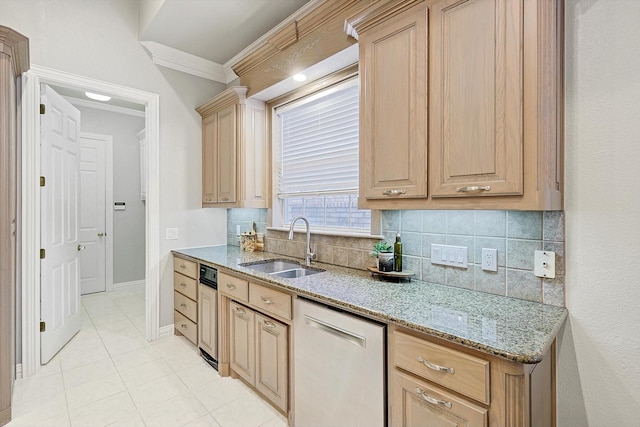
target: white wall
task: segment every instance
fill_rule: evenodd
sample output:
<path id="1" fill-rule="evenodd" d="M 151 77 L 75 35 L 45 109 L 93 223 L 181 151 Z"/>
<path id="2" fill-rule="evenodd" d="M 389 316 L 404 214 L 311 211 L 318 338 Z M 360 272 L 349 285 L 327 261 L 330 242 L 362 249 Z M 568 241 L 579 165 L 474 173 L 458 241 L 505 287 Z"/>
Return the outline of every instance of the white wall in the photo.
<path id="1" fill-rule="evenodd" d="M 115 284 L 145 279 L 145 204 L 140 198 L 140 153 L 137 133 L 145 127 L 145 118 L 80 106 L 76 106 L 81 113 L 81 131 L 113 136 L 113 201 L 125 201 L 126 210 L 120 211 L 113 211 L 113 283 Z M 112 205 L 105 208 L 113 210 Z"/>
<path id="2" fill-rule="evenodd" d="M 160 94 L 160 230 L 153 230 L 161 236 L 160 261 L 161 290 L 160 327 L 173 323 L 173 299 L 170 249 L 176 248 L 226 243 L 226 210 L 214 209 L 201 210 L 201 128 L 199 115 L 193 109 L 223 89 L 224 85 L 159 67 L 153 64 L 148 54 L 138 42 L 138 2 L 130 0 L 85 0 L 81 1 L 43 0 L 0 0 L 0 24 L 12 28 L 30 38 L 30 55 L 32 63 L 154 93 Z M 164 240 L 165 227 L 178 227 L 180 236 L 178 240 Z"/>
<path id="3" fill-rule="evenodd" d="M 565 204 L 566 236 L 566 286 L 569 321 L 559 339 L 558 396 L 559 426 L 640 426 L 640 194 L 638 190 L 640 177 L 640 0 L 567 0 L 566 5 L 566 179 Z"/>

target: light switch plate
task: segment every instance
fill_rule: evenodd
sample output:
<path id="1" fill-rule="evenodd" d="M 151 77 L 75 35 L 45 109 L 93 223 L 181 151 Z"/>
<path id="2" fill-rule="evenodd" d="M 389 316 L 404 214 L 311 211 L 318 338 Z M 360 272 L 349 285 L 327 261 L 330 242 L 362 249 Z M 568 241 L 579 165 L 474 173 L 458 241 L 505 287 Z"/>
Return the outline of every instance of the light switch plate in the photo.
<path id="1" fill-rule="evenodd" d="M 431 263 L 462 268 L 468 268 L 468 247 L 462 246 L 456 246 L 435 244 L 431 244 Z"/>
<path id="2" fill-rule="evenodd" d="M 166 228 L 166 231 L 165 236 L 166 240 L 177 240 L 178 238 L 178 228 Z"/>
<path id="3" fill-rule="evenodd" d="M 549 278 L 555 278 L 555 252 L 547 251 L 542 251 L 536 250 L 534 253 L 534 275 L 538 277 Z"/>

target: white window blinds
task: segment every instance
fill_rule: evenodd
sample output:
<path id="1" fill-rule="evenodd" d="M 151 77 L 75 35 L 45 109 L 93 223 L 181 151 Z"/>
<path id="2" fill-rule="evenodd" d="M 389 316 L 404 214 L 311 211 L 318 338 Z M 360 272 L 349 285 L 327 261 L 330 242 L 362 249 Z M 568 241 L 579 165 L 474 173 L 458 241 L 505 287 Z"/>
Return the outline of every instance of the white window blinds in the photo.
<path id="1" fill-rule="evenodd" d="M 359 89 L 356 78 L 345 83 L 276 110 L 277 114 L 281 121 L 281 141 L 278 194 L 281 198 L 303 195 L 348 192 L 357 192 L 359 169 Z"/>

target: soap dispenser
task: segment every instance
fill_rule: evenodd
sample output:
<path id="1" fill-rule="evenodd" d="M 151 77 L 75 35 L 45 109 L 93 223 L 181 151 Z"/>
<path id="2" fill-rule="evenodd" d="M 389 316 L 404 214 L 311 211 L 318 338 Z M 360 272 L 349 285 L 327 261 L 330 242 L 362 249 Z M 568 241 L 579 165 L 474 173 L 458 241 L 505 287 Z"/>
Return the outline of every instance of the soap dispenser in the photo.
<path id="1" fill-rule="evenodd" d="M 402 244 L 401 240 L 400 235 L 401 234 L 397 233 L 396 238 L 394 245 L 394 266 L 395 271 L 400 272 L 402 272 Z"/>

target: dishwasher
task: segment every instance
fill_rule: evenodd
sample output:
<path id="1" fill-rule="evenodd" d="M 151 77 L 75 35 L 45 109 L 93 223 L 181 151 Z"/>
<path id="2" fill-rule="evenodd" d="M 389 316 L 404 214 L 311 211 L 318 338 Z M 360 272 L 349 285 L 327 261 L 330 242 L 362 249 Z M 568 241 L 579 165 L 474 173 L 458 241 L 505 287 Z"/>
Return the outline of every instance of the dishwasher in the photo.
<path id="1" fill-rule="evenodd" d="M 296 298 L 294 304 L 294 419 L 296 427 L 382 427 L 386 425 L 385 326 L 329 307 L 300 298 Z"/>

